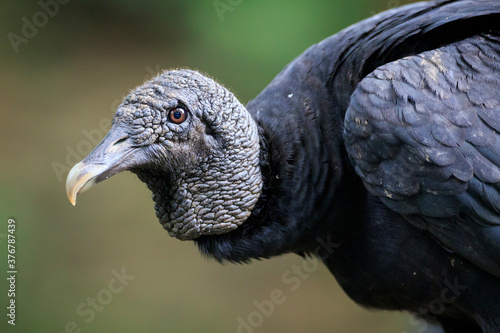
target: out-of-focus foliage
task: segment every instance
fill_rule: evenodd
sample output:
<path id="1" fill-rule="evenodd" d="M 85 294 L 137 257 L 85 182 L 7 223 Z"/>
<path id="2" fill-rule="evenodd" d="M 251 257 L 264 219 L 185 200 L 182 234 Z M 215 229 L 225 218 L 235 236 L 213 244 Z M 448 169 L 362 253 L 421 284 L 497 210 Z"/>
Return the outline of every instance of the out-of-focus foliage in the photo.
<path id="1" fill-rule="evenodd" d="M 0 137 L 1 148 L 0 199 L 0 332 L 183 332 L 287 332 L 396 332 L 421 330 L 422 325 L 404 314 L 366 311 L 349 300 L 322 264 L 300 279 L 298 287 L 292 290 L 282 276 L 304 262 L 299 256 L 290 255 L 245 265 L 221 265 L 201 257 L 192 243 L 171 239 L 158 223 L 154 213 L 150 192 L 132 174 L 119 174 L 80 197 L 77 206 L 72 208 L 65 195 L 64 180 L 70 167 L 84 157 L 103 136 L 119 102 L 128 91 L 162 69 L 187 66 L 207 73 L 232 89 L 244 103 L 256 96 L 284 66 L 309 46 L 351 24 L 389 8 L 410 2 L 393 0 L 309 1 L 286 0 L 270 1 L 229 0 L 157 1 L 108 0 L 70 1 L 41 0 L 37 1 L 6 1 L 0 10 L 1 60 L 0 92 L 1 106 Z M 7 325 L 7 218 L 16 219 L 16 326 Z M 267 311 L 258 309 L 276 288 L 283 292 L 284 302 Z M 241 329 L 242 321 L 252 325 Z"/>

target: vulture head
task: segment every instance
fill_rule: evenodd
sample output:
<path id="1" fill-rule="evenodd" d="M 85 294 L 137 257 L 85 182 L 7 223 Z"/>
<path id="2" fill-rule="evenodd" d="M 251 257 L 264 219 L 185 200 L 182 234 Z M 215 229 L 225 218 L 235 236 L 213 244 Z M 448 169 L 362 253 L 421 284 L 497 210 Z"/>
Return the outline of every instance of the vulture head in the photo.
<path id="1" fill-rule="evenodd" d="M 66 189 L 69 200 L 75 205 L 77 195 L 98 183 L 124 170 L 132 171 L 152 190 L 157 218 L 169 234 L 182 240 L 195 239 L 203 235 L 222 234 L 235 229 L 247 219 L 258 200 L 262 189 L 262 177 L 260 169 L 260 143 L 258 127 L 243 105 L 237 100 L 233 94 L 213 80 L 191 70 L 175 70 L 164 72 L 131 92 L 119 107 L 114 117 L 110 131 L 88 156 L 72 168 L 67 178 Z"/>

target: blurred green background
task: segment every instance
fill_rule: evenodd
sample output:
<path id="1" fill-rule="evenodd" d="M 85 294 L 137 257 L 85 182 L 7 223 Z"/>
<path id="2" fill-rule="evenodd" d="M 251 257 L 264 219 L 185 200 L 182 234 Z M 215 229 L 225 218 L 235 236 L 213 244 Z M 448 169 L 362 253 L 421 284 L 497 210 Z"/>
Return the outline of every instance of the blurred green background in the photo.
<path id="1" fill-rule="evenodd" d="M 258 94 L 283 67 L 306 48 L 349 25 L 387 9 L 411 1 L 375 0 L 272 1 L 226 0 L 168 1 L 96 0 L 84 1 L 43 0 L 37 1 L 5 1 L 0 12 L 0 30 L 2 36 L 0 89 L 1 103 L 0 140 L 1 144 L 0 213 L 1 280 L 0 285 L 1 314 L 0 332 L 357 332 L 422 332 L 422 326 L 403 313 L 365 310 L 348 299 L 329 272 L 321 264 L 293 291 L 282 280 L 283 274 L 303 261 L 298 256 L 288 255 L 247 265 L 222 265 L 202 257 L 193 244 L 170 238 L 155 218 L 150 192 L 136 177 L 128 173 L 119 174 L 79 197 L 77 207 L 72 207 L 66 198 L 64 181 L 70 167 L 85 156 L 104 134 L 117 106 L 128 91 L 163 69 L 178 67 L 196 68 L 214 77 L 231 89 L 245 103 Z M 7 325 L 7 222 L 10 217 L 16 220 L 16 326 Z M 255 304 L 268 300 L 274 289 L 282 290 L 284 299 L 268 317 L 259 312 Z M 121 283 L 115 276 L 124 272 L 126 277 Z M 253 325 L 239 328 L 242 320 Z"/>

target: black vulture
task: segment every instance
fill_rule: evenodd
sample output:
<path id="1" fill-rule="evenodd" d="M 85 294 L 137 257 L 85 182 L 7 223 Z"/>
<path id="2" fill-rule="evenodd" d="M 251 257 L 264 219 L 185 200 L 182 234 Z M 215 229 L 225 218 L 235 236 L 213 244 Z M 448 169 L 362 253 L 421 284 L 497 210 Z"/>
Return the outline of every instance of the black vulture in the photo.
<path id="1" fill-rule="evenodd" d="M 152 190 L 157 218 L 170 235 L 183 240 L 193 240 L 202 252 L 220 261 L 242 262 L 289 253 L 319 256 L 354 302 L 372 308 L 410 311 L 428 320 L 440 323 L 447 332 L 500 332 L 500 0 L 442 0 L 408 5 L 373 16 L 312 46 L 285 67 L 260 94 L 245 107 L 226 88 L 198 72 L 185 69 L 165 71 L 132 91 L 118 108 L 108 135 L 83 161 L 74 166 L 67 178 L 67 195 L 74 205 L 77 194 L 125 169 L 134 173 Z"/>

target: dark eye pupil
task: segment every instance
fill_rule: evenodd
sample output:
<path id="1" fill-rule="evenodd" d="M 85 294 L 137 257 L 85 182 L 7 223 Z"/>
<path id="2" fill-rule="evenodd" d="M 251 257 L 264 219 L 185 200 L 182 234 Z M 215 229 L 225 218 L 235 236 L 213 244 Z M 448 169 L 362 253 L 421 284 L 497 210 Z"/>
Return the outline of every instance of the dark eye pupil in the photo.
<path id="1" fill-rule="evenodd" d="M 177 108 L 171 111 L 170 110 L 169 117 L 170 121 L 176 124 L 179 124 L 185 121 L 186 119 L 186 112 L 181 108 Z"/>

